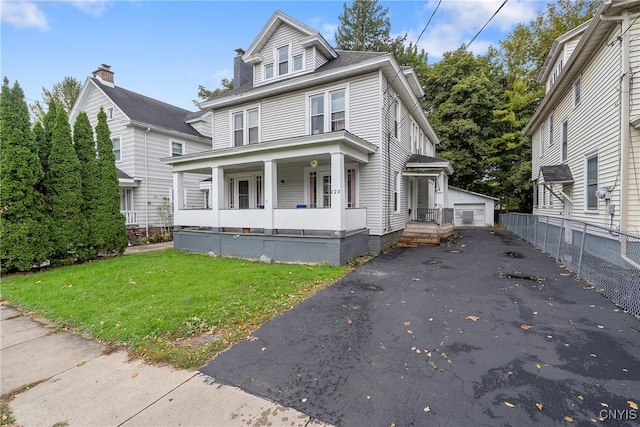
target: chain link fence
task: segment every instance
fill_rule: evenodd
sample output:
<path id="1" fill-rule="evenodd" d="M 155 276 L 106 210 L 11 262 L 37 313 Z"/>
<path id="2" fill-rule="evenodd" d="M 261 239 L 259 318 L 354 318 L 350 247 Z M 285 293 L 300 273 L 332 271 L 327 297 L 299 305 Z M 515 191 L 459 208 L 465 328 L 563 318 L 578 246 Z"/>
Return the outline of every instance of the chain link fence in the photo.
<path id="1" fill-rule="evenodd" d="M 508 230 L 545 252 L 554 256 L 556 260 L 595 286 L 602 294 L 624 310 L 636 316 L 640 316 L 640 235 L 627 233 L 588 223 L 557 217 L 515 213 L 500 214 L 500 222 Z"/>

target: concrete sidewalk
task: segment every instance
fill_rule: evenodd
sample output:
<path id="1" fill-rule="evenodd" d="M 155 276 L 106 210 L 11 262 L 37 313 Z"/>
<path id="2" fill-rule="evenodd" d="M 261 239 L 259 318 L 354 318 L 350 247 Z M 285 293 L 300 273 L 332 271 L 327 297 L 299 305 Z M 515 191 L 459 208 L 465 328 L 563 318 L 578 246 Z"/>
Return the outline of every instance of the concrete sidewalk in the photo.
<path id="1" fill-rule="evenodd" d="M 69 426 L 247 426 L 258 425 L 287 426 L 305 426 L 322 425 L 303 413 L 251 395 L 237 388 L 216 383 L 214 379 L 198 372 L 149 365 L 139 361 L 130 361 L 124 351 L 110 352 L 108 348 L 98 343 L 67 332 L 60 332 L 21 313 L 13 307 L 2 305 L 0 309 L 0 391 L 2 395 L 24 389 L 8 403 L 18 426 L 49 426 L 59 423 Z"/>

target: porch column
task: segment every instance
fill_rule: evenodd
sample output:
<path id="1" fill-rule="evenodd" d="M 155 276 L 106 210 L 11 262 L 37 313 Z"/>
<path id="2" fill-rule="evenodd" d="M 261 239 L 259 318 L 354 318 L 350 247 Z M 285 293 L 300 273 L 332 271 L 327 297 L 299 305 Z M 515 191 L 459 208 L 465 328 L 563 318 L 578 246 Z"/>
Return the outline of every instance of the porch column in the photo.
<path id="1" fill-rule="evenodd" d="M 222 229 L 220 222 L 220 211 L 224 205 L 223 203 L 224 193 L 224 170 L 219 167 L 212 167 L 212 188 L 211 192 L 212 228 L 213 232 L 220 232 Z"/>
<path id="2" fill-rule="evenodd" d="M 444 203 L 445 203 L 446 188 L 448 181 L 446 176 L 442 171 L 437 178 L 437 182 L 436 189 L 435 200 L 434 200 L 436 208 L 442 208 L 446 207 Z"/>
<path id="3" fill-rule="evenodd" d="M 184 203 L 184 176 L 183 172 L 175 172 L 173 175 L 173 187 L 174 221 L 174 225 L 180 225 L 180 219 L 179 210 L 183 209 Z"/>
<path id="4" fill-rule="evenodd" d="M 333 230 L 334 237 L 344 237 L 346 225 L 346 194 L 345 183 L 344 156 L 344 152 L 333 152 L 331 155 L 331 209 L 330 213 L 334 231 Z"/>
<path id="5" fill-rule="evenodd" d="M 264 206 L 266 217 L 266 224 L 264 228 L 264 235 L 273 235 L 275 227 L 274 224 L 274 211 L 277 207 L 277 163 L 271 159 L 264 161 Z"/>

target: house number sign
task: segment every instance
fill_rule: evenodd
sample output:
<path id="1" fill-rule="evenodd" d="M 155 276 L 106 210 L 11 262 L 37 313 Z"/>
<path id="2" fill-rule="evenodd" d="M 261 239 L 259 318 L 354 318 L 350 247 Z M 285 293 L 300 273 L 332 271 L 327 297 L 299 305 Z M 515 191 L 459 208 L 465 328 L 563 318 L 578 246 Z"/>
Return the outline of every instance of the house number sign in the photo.
<path id="1" fill-rule="evenodd" d="M 331 194 L 340 194 L 340 189 L 332 188 L 331 190 Z"/>

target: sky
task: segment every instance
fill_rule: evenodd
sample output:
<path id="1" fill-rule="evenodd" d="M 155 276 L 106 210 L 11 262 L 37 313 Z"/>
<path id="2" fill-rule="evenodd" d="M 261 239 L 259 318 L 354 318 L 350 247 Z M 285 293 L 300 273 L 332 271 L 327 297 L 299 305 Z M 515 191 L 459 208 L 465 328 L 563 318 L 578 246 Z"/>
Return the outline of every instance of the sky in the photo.
<path id="1" fill-rule="evenodd" d="M 320 32 L 330 45 L 335 46 L 335 34 L 343 8 L 344 0 L 304 1 L 228 1 L 58 0 L 54 1 L 0 0 L 0 74 L 12 82 L 17 81 L 23 89 L 28 103 L 42 99 L 42 87 L 50 88 L 68 76 L 76 78 L 83 83 L 103 63 L 111 66 L 117 86 L 193 111 L 199 84 L 211 90 L 219 87 L 221 79 L 233 77 L 234 48 L 242 48 L 246 50 L 275 11 L 280 11 Z M 388 7 L 392 36 L 407 34 L 407 40 L 415 42 L 423 30 L 418 46 L 426 51 L 431 64 L 440 60 L 444 52 L 456 50 L 462 43 L 468 44 L 498 9 L 504 0 L 440 0 L 418 1 L 378 1 L 384 7 Z M 542 0 L 509 0 L 469 47 L 476 54 L 485 54 L 489 45 L 497 46 L 518 23 L 528 24 L 548 3 Z"/>

